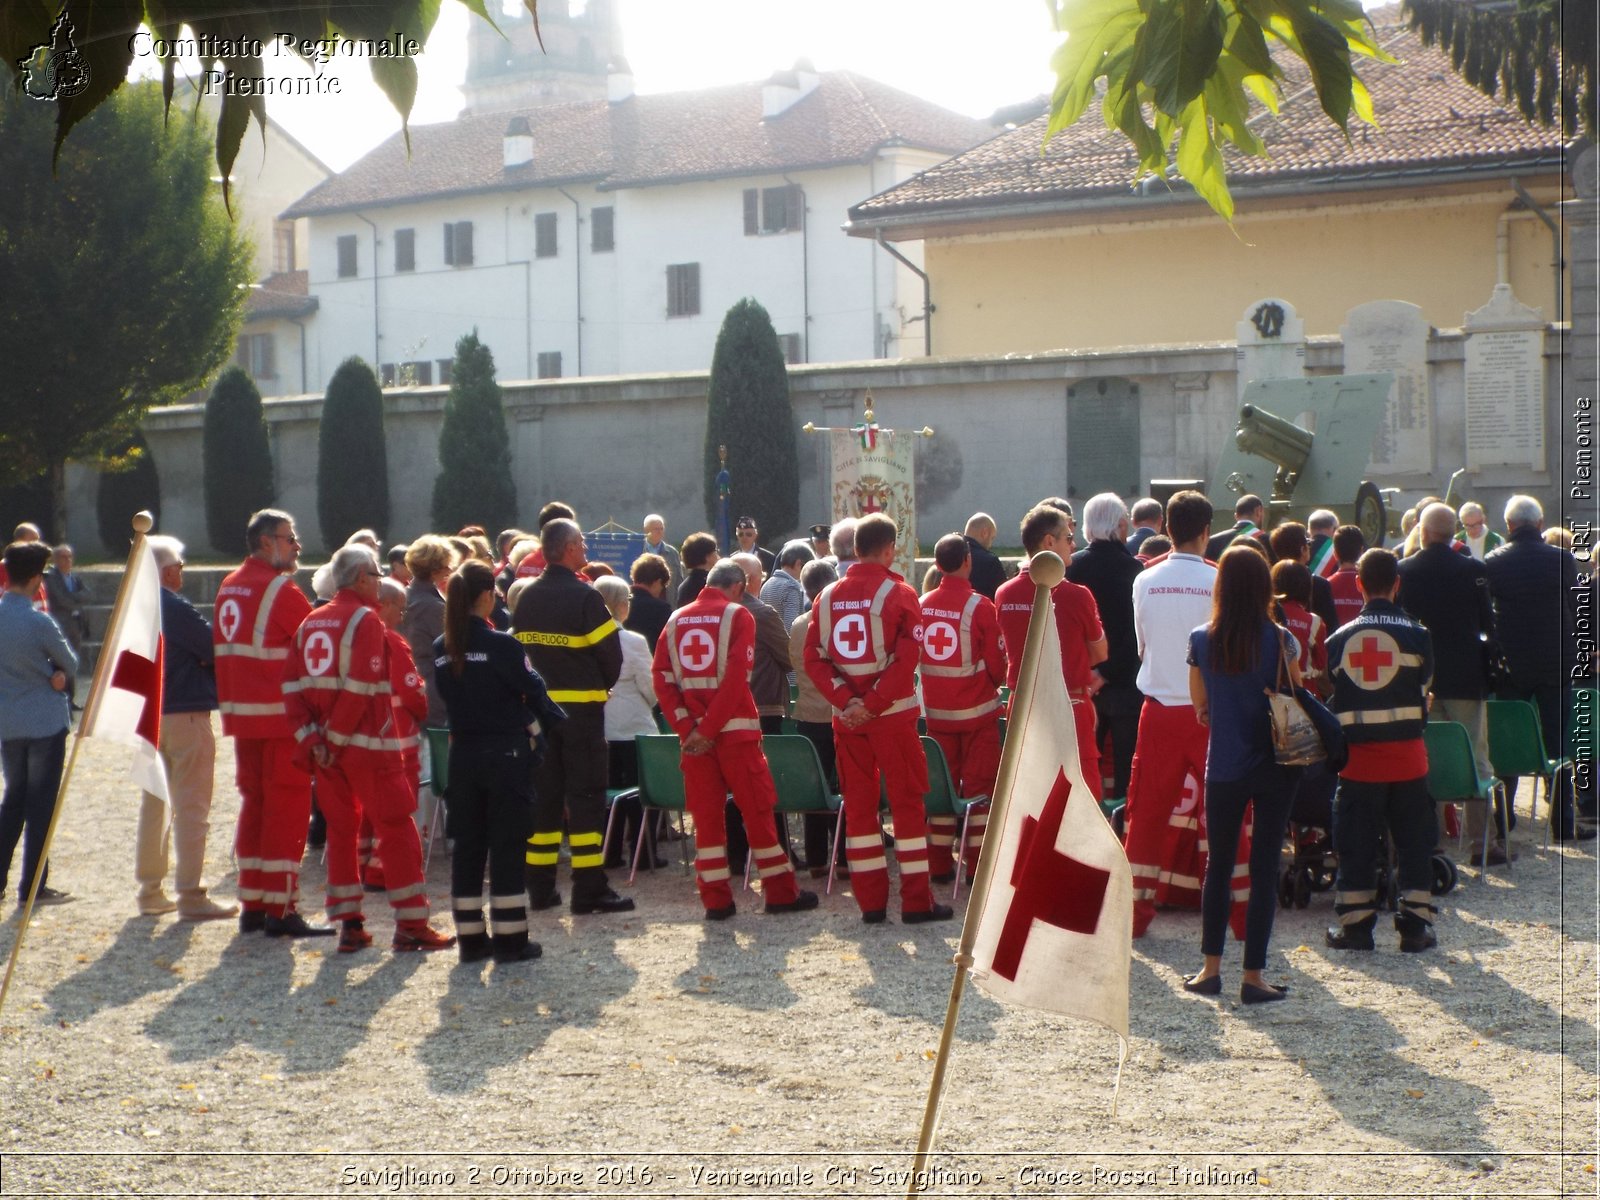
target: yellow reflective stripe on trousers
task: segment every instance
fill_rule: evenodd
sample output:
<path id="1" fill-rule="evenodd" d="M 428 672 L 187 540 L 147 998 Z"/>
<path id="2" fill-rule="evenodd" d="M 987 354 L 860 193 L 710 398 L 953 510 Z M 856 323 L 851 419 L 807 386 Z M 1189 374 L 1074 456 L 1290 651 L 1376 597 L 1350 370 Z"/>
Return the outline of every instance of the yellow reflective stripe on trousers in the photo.
<path id="1" fill-rule="evenodd" d="M 529 848 L 525 855 L 526 864 L 532 866 L 555 866 L 558 860 L 561 835 L 560 830 L 535 832 L 528 839 Z"/>
<path id="2" fill-rule="evenodd" d="M 608 692 L 602 688 L 595 690 L 552 690 L 548 692 L 549 698 L 559 704 L 578 703 L 604 703 L 608 697 Z"/>
<path id="3" fill-rule="evenodd" d="M 573 832 L 569 837 L 569 843 L 572 850 L 570 864 L 573 869 L 598 868 L 603 865 L 602 845 L 603 839 L 599 831 Z"/>

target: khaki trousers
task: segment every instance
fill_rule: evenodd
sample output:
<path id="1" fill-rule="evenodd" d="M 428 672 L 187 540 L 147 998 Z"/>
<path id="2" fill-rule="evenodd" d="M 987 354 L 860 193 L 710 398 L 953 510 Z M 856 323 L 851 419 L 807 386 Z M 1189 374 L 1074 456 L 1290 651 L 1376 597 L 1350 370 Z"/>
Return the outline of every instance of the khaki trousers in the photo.
<path id="1" fill-rule="evenodd" d="M 201 883 L 212 801 L 216 746 L 209 712 L 163 714 L 159 748 L 166 767 L 171 804 L 170 818 L 167 804 L 158 796 L 143 792 L 137 829 L 135 875 L 141 896 L 159 895 L 169 868 L 169 846 L 176 861 L 175 886 L 179 900 L 205 898 L 205 889 Z"/>
<path id="2" fill-rule="evenodd" d="M 1487 716 L 1486 701 L 1481 699 L 1446 698 L 1435 697 L 1431 717 L 1459 723 L 1465 727 L 1471 742 L 1479 778 L 1488 781 L 1494 776 L 1488 755 Z M 1469 801 L 1464 804 L 1466 820 L 1466 834 L 1469 845 L 1477 846 L 1475 853 L 1480 853 L 1486 818 L 1487 804 L 1482 801 Z"/>

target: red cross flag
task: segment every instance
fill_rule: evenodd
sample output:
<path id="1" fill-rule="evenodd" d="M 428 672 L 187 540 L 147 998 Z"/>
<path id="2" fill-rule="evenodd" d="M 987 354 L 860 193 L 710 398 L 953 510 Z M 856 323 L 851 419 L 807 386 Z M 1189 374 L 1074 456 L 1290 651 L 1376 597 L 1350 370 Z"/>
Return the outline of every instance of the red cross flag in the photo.
<path id="1" fill-rule="evenodd" d="M 159 570 L 152 548 L 142 539 L 132 556 L 95 677 L 95 685 L 87 702 L 79 737 L 98 737 L 131 744 L 135 750 L 131 775 L 135 783 L 145 790 L 166 799 L 168 794 L 164 765 L 159 753 L 163 659 Z"/>
<path id="2" fill-rule="evenodd" d="M 1016 756 L 1000 774 L 987 837 L 998 838 L 985 893 L 972 899 L 982 906 L 972 950 L 971 979 L 998 1000 L 1094 1020 L 1127 1039 L 1132 915 L 1132 875 L 1125 853 L 1085 781 L 1079 757 L 1073 713 L 1064 682 L 1056 621 L 1042 620 L 1042 644 L 1031 664 L 1025 663 L 1013 703 L 1007 750 Z"/>

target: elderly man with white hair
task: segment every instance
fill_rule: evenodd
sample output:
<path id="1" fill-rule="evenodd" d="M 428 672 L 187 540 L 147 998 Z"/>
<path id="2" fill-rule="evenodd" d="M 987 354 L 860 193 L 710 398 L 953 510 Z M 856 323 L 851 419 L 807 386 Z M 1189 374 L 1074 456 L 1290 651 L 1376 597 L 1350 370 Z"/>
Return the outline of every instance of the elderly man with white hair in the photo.
<path id="1" fill-rule="evenodd" d="M 978 511 L 968 518 L 963 534 L 968 546 L 970 569 L 968 580 L 974 590 L 992 601 L 998 589 L 1007 579 L 1005 567 L 991 549 L 998 533 L 998 527 L 991 515 Z"/>
<path id="2" fill-rule="evenodd" d="M 1307 519 L 1310 557 L 1307 565 L 1313 575 L 1328 578 L 1338 570 L 1338 560 L 1332 544 L 1333 536 L 1340 524 L 1338 515 L 1331 510 L 1319 509 L 1312 512 Z"/>
<path id="3" fill-rule="evenodd" d="M 859 522 L 857 518 L 845 517 L 836 522 L 831 528 L 829 536 L 830 557 L 838 569 L 838 574 L 842 579 L 856 560 L 855 531 Z"/>
<path id="4" fill-rule="evenodd" d="M 1572 553 L 1542 541 L 1543 511 L 1536 498 L 1514 494 L 1507 503 L 1504 515 L 1508 542 L 1487 555 L 1484 561 L 1495 611 L 1497 633 L 1508 667 L 1508 677 L 1496 683 L 1499 698 L 1530 700 L 1538 707 L 1546 752 L 1552 757 L 1566 756 L 1569 747 L 1570 685 L 1578 658 L 1575 633 L 1580 619 L 1592 620 L 1593 582 L 1580 588 L 1578 568 Z M 1593 763 L 1581 773 L 1575 807 L 1570 776 L 1563 772 L 1552 814 L 1554 836 L 1560 841 L 1579 841 L 1594 838 L 1595 801 Z"/>
<path id="5" fill-rule="evenodd" d="M 666 594 L 675 597 L 684 578 L 684 571 L 679 550 L 666 539 L 666 530 L 664 518 L 655 512 L 644 516 L 642 527 L 645 538 L 644 552 L 657 555 L 666 561 L 670 577 Z"/>
<path id="6" fill-rule="evenodd" d="M 357 845 L 359 821 L 369 815 L 375 830 L 389 902 L 396 918 L 392 946 L 395 951 L 435 951 L 452 947 L 456 940 L 431 928 L 417 828 L 412 820 L 413 797 L 405 782 L 402 759 L 403 743 L 394 716 L 389 647 L 384 624 L 377 613 L 382 576 L 374 549 L 363 545 L 347 545 L 334 554 L 330 571 L 336 591 L 332 601 L 304 617 L 290 645 L 282 685 L 285 708 L 295 738 L 297 759 L 314 767 L 319 803 L 327 823 L 327 914 L 341 925 L 338 951 L 351 954 L 372 945 L 372 936 L 365 930 Z"/>
<path id="7" fill-rule="evenodd" d="M 141 915 L 158 915 L 176 910 L 183 920 L 225 919 L 236 915 L 239 907 L 211 901 L 202 880 L 212 798 L 216 747 L 210 714 L 218 709 L 212 627 L 181 592 L 185 549 L 182 542 L 166 535 L 147 536 L 160 574 L 163 649 L 162 710 L 159 751 L 165 766 L 171 805 L 153 793 L 143 793 L 137 826 L 135 871 Z M 172 849 L 176 851 L 176 903 L 163 891 Z"/>
<path id="8" fill-rule="evenodd" d="M 1472 557 L 1481 561 L 1490 553 L 1504 544 L 1504 537 L 1489 528 L 1486 514 L 1481 504 L 1469 500 L 1459 508 L 1458 514 L 1460 526 L 1459 538 L 1466 546 Z"/>

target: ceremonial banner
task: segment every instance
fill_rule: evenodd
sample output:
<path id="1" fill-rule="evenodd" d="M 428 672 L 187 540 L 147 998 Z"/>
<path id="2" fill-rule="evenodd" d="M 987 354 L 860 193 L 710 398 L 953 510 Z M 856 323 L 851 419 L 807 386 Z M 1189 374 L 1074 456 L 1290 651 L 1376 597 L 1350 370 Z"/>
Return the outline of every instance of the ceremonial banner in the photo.
<path id="1" fill-rule="evenodd" d="M 1007 739 L 1021 739 L 1009 795 L 996 797 L 995 809 L 1003 814 L 1003 826 L 989 825 L 987 837 L 1000 838 L 986 896 L 972 898 L 983 905 L 973 948 L 972 982 L 998 1000 L 1094 1020 L 1127 1039 L 1132 917 L 1132 873 L 1122 848 L 1084 780 L 1076 741 L 1075 723 L 1060 666 L 1061 652 L 1055 621 L 1046 619 L 1036 671 L 1021 678 L 1012 708 L 1023 724 L 1011 726 Z"/>
<path id="2" fill-rule="evenodd" d="M 97 737 L 131 744 L 135 750 L 131 776 L 142 789 L 167 800 L 168 794 L 164 764 L 158 753 L 162 699 L 163 650 L 161 628 L 160 577 L 153 550 L 142 538 L 129 568 L 131 574 L 123 590 L 120 609 L 113 614 L 109 638 L 101 652 L 102 667 L 96 672 L 96 685 L 87 701 L 79 737 Z"/>
<path id="3" fill-rule="evenodd" d="M 896 522 L 898 530 L 894 568 L 915 588 L 920 589 L 920 580 L 913 578 L 917 544 L 915 530 L 914 433 L 883 429 L 871 422 L 847 430 L 835 429 L 830 432 L 832 459 L 832 511 L 833 521 L 883 512 Z"/>

